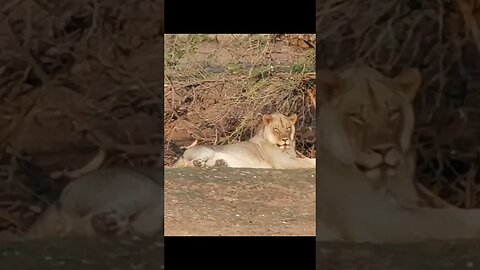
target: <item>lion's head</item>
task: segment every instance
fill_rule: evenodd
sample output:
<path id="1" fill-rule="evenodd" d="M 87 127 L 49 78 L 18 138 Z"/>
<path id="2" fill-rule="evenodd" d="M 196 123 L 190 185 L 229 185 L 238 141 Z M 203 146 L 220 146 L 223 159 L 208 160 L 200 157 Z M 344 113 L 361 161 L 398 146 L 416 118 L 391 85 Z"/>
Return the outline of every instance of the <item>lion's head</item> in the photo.
<path id="1" fill-rule="evenodd" d="M 294 143 L 295 129 L 295 123 L 298 115 L 294 114 L 288 117 L 284 115 L 279 113 L 273 114 L 267 114 L 263 115 L 263 122 L 261 126 L 263 131 L 263 136 L 266 140 L 272 144 L 277 146 L 281 151 L 287 151 L 295 147 Z"/>
<path id="2" fill-rule="evenodd" d="M 414 115 L 411 103 L 419 88 L 421 81 L 421 75 L 417 69 L 410 69 L 393 78 L 386 77 L 375 70 L 367 67 L 351 68 L 341 74 L 331 71 L 322 70 L 317 73 L 317 81 L 320 94 L 320 102 L 319 119 L 321 136 L 320 141 L 322 147 L 337 159 L 345 164 L 354 165 L 370 179 L 382 179 L 395 177 L 396 169 L 409 149 L 414 125 Z"/>

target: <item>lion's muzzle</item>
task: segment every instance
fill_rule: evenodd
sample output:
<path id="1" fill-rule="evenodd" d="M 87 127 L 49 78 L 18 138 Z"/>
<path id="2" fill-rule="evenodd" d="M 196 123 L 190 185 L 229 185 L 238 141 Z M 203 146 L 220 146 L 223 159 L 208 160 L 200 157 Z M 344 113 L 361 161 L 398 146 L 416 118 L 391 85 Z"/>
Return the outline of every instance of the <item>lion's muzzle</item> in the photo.
<path id="1" fill-rule="evenodd" d="M 400 159 L 400 155 L 397 149 L 392 147 L 383 148 L 382 149 L 374 148 L 368 153 L 362 153 L 360 158 L 361 162 L 356 163 L 357 168 L 369 179 L 392 178 L 396 177 L 396 172 L 399 159 Z"/>
<path id="2" fill-rule="evenodd" d="M 363 166 L 363 165 L 357 163 L 357 168 L 363 173 L 364 173 L 367 178 L 376 180 L 377 179 L 394 178 L 396 175 L 396 166 L 392 166 L 385 163 L 382 163 L 372 168 L 368 168 Z"/>
<path id="3" fill-rule="evenodd" d="M 289 149 L 290 145 L 290 143 L 284 143 L 282 144 L 276 144 L 278 148 L 283 149 L 281 150 L 285 150 Z"/>
<path id="4" fill-rule="evenodd" d="M 290 139 L 288 138 L 281 138 L 282 142 L 276 144 L 278 148 L 282 149 L 283 150 L 287 150 L 290 146 Z"/>

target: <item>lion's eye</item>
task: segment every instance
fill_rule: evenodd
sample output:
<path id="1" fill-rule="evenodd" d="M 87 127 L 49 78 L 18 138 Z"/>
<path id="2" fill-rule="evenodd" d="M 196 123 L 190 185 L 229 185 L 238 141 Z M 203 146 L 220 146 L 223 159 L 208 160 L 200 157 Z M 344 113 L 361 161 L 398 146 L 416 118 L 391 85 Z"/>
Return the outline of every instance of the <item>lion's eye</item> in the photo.
<path id="1" fill-rule="evenodd" d="M 365 124 L 365 122 L 361 114 L 356 113 L 352 113 L 348 115 L 350 120 L 358 124 L 363 125 Z"/>
<path id="2" fill-rule="evenodd" d="M 274 131 L 275 133 L 279 133 L 279 129 L 278 128 L 274 128 Z"/>
<path id="3" fill-rule="evenodd" d="M 400 110 L 399 109 L 395 109 L 389 112 L 389 117 L 390 121 L 394 121 L 395 120 L 399 117 L 400 113 Z"/>
<path id="4" fill-rule="evenodd" d="M 291 127 L 287 127 L 287 131 L 290 131 L 291 129 Z"/>

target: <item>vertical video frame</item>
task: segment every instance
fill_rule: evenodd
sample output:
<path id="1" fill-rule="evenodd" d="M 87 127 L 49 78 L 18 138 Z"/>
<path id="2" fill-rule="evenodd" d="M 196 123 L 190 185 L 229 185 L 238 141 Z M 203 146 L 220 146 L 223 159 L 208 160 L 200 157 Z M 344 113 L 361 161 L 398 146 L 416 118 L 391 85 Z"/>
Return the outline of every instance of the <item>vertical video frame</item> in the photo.
<path id="1" fill-rule="evenodd" d="M 167 34 L 165 38 L 165 101 L 164 105 L 165 137 L 165 236 L 258 236 L 315 235 L 315 123 L 316 94 L 315 79 L 315 35 L 239 34 Z"/>

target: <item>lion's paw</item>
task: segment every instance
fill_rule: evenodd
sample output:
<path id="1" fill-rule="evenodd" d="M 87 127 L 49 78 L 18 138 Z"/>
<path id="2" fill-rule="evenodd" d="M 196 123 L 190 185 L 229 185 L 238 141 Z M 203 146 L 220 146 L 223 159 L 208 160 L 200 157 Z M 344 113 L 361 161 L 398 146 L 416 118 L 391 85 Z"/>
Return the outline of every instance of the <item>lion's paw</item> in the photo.
<path id="1" fill-rule="evenodd" d="M 93 228 L 97 234 L 106 235 L 117 235 L 125 232 L 126 228 L 128 224 L 128 220 L 120 216 L 118 212 L 114 210 L 111 211 L 99 213 L 92 215 L 91 219 L 91 223 Z"/>
<path id="2" fill-rule="evenodd" d="M 219 159 L 215 161 L 215 166 L 222 167 L 228 167 L 228 162 L 227 164 L 226 160 L 222 159 Z"/>
<path id="3" fill-rule="evenodd" d="M 198 159 L 196 159 L 192 161 L 193 165 L 196 167 L 204 167 L 206 163 L 204 160 Z"/>

